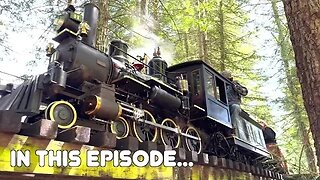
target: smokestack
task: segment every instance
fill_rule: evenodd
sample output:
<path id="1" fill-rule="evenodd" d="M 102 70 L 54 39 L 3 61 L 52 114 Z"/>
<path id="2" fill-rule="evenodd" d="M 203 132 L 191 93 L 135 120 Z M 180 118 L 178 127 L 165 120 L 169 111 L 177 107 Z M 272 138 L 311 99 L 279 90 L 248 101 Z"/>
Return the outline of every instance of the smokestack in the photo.
<path id="1" fill-rule="evenodd" d="M 99 17 L 99 10 L 98 6 L 93 3 L 87 3 L 84 7 L 84 21 L 87 22 L 90 27 L 90 29 L 88 33 L 88 36 L 83 38 L 83 42 L 93 47 L 95 47 L 96 43 L 97 30 Z"/>

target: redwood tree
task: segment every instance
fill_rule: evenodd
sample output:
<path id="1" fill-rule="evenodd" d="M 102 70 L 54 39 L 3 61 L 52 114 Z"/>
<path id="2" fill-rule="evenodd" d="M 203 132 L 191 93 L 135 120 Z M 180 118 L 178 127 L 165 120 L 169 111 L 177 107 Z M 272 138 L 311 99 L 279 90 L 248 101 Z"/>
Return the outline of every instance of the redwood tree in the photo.
<path id="1" fill-rule="evenodd" d="M 308 113 L 311 130 L 314 138 L 317 157 L 319 167 L 320 163 L 320 0 L 283 0 L 284 4 L 285 12 L 288 21 L 288 25 L 290 32 L 292 45 L 294 50 L 297 69 L 297 72 L 302 89 L 304 104 Z"/>

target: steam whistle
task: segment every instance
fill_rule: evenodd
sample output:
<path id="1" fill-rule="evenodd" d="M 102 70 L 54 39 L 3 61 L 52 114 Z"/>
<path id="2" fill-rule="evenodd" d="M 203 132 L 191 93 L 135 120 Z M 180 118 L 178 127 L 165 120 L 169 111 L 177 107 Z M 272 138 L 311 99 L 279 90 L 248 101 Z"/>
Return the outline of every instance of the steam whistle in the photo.
<path id="1" fill-rule="evenodd" d="M 144 53 L 144 64 L 147 64 L 148 62 L 148 57 L 146 53 Z M 145 74 L 147 74 L 147 68 L 145 68 L 144 71 Z"/>
<path id="2" fill-rule="evenodd" d="M 160 57 L 161 53 L 160 51 L 160 47 L 158 47 L 157 52 L 157 57 Z"/>
<path id="3" fill-rule="evenodd" d="M 156 49 L 155 47 L 153 55 L 155 57 L 160 57 L 161 53 L 160 51 L 160 47 L 159 47 Z"/>

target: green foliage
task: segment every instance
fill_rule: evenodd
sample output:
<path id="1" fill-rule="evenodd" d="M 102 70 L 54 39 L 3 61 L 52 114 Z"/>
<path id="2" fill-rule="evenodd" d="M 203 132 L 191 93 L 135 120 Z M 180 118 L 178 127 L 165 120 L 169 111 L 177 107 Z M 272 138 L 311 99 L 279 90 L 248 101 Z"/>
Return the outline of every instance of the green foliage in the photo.
<path id="1" fill-rule="evenodd" d="M 124 1 L 120 3 L 119 1 L 113 0 L 109 0 L 109 14 L 110 18 L 108 22 L 108 32 L 107 36 L 110 43 L 110 40 L 115 39 L 121 39 L 125 41 L 130 42 L 132 35 L 130 31 L 131 27 L 132 29 L 133 23 L 135 21 L 132 21 L 135 13 L 135 1 L 133 0 Z"/>
<path id="2" fill-rule="evenodd" d="M 155 41 L 155 45 L 165 41 L 174 44 L 174 63 L 197 59 L 202 59 L 213 66 L 216 70 L 221 71 L 227 69 L 232 71 L 235 78 L 248 87 L 250 94 L 245 98 L 243 107 L 250 113 L 259 118 L 271 120 L 272 118 L 267 102 L 267 98 L 262 95 L 261 90 L 262 85 L 265 78 L 261 75 L 260 70 L 254 69 L 254 65 L 261 60 L 256 54 L 254 48 L 250 43 L 250 39 L 256 33 L 248 30 L 246 26 L 249 21 L 248 13 L 241 7 L 248 2 L 244 1 L 229 0 L 225 1 L 215 0 L 200 0 L 196 1 L 192 0 L 160 1 L 156 0 L 145 4 L 148 8 L 147 12 L 141 12 L 141 5 L 136 1 L 131 0 L 120 4 L 116 1 L 109 1 L 110 7 L 109 11 L 110 15 L 110 19 L 108 23 L 108 39 L 119 38 L 129 42 L 131 46 L 140 47 L 147 44 L 151 41 Z"/>
<path id="3" fill-rule="evenodd" d="M 26 15 L 28 14 L 26 12 L 34 2 L 34 0 L 30 0 L 24 1 L 20 0 L 16 1 L 10 0 L 5 0 L 0 2 L 0 52 L 7 56 L 8 55 L 13 51 L 12 49 L 7 43 L 8 32 L 15 31 L 20 31 L 24 29 L 21 26 L 21 22 L 25 22 L 27 19 Z M 2 60 L 3 58 L 4 57 L 0 57 Z"/>
<path id="4" fill-rule="evenodd" d="M 0 23 L 1 21 L 0 30 L 0 53 L 5 56 L 0 56 L 5 62 L 2 63 L 7 63 L 12 60 L 19 60 L 20 64 L 23 63 L 28 66 L 36 66 L 40 60 L 45 61 L 45 55 L 44 50 L 47 42 L 50 41 L 48 34 L 50 34 L 52 26 L 52 21 L 61 11 L 61 6 L 66 4 L 59 1 L 30 0 L 5 0 L 0 2 Z M 21 39 L 21 47 L 24 41 L 32 39 L 35 40 L 33 44 L 28 44 L 26 48 L 22 50 L 22 46 L 19 50 L 15 47 L 12 47 L 12 44 L 18 44 L 16 36 L 22 36 L 22 35 L 26 38 Z"/>

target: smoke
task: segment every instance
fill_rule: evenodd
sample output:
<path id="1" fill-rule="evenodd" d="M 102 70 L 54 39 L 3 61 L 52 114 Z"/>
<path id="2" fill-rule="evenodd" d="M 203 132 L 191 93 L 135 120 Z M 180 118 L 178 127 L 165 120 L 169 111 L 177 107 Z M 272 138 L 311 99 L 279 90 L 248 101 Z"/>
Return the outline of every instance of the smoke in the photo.
<path id="1" fill-rule="evenodd" d="M 133 33 L 133 37 L 135 40 L 136 38 L 139 43 L 138 45 L 131 49 L 129 49 L 129 53 L 134 56 L 142 56 L 146 53 L 150 60 L 153 56 L 154 50 L 160 47 L 161 56 L 163 60 L 164 60 L 169 64 L 167 65 L 172 65 L 172 64 L 174 57 L 174 44 L 168 41 L 163 39 L 155 34 L 155 26 L 156 22 L 151 15 L 147 15 L 140 18 L 134 18 L 136 22 L 135 23 L 135 24 L 131 30 Z M 136 19 L 140 19 L 140 21 L 138 20 Z"/>

